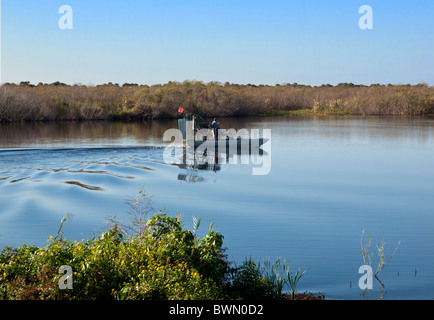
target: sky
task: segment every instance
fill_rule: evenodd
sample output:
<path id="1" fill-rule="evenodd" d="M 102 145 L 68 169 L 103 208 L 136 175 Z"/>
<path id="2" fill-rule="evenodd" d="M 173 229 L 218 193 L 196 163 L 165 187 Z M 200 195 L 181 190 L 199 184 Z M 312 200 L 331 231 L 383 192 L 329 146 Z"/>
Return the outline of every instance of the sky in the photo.
<path id="1" fill-rule="evenodd" d="M 122 84 L 126 82 L 151 85 L 171 81 L 198 80 L 206 83 L 212 81 L 246 84 L 269 84 L 298 83 L 307 85 L 336 84 L 343 82 L 359 84 L 412 84 L 423 83 L 434 84 L 434 0 L 403 0 L 266 0 L 92 0 L 1 0 L 1 83 L 28 81 L 35 84 L 59 81 L 71 84 L 95 85 L 109 82 Z M 368 4 L 372 9 L 373 29 L 359 28 L 359 20 L 365 18 L 358 8 Z M 64 20 L 66 12 L 58 13 L 61 5 L 68 5 L 72 10 L 71 19 Z M 61 29 L 58 20 L 72 22 L 72 29 Z"/>

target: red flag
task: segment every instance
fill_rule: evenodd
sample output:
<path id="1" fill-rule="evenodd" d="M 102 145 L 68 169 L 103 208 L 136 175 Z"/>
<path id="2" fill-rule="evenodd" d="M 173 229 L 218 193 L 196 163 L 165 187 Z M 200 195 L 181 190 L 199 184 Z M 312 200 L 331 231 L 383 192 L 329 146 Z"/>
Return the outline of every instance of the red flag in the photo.
<path id="1" fill-rule="evenodd" d="M 181 113 L 185 112 L 184 111 L 184 109 L 183 108 L 179 108 L 178 112 Z"/>

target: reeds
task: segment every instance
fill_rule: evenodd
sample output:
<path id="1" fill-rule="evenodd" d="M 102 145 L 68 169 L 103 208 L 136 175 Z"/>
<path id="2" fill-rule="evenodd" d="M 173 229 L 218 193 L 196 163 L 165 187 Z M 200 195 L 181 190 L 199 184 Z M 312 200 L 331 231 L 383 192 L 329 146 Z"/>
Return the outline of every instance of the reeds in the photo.
<path id="1" fill-rule="evenodd" d="M 378 256 L 380 260 L 374 275 L 378 279 L 379 274 L 383 269 L 386 265 L 389 260 L 394 256 L 398 249 L 400 245 L 400 240 L 397 246 L 394 250 L 391 256 L 389 257 L 385 250 L 385 242 L 383 241 L 376 244 Z M 371 266 L 372 264 L 372 260 L 373 254 L 370 249 L 371 245 L 371 239 L 369 234 L 367 238 L 366 245 L 363 244 L 363 239 L 365 231 L 363 229 L 362 234 L 360 241 L 361 247 L 361 252 L 364 264 Z"/>
<path id="2" fill-rule="evenodd" d="M 20 85 L 6 84 L 0 87 L 0 122 L 68 120 L 108 120 L 112 119 L 131 120 L 174 118 L 179 116 L 178 110 L 181 106 L 186 112 L 200 114 L 205 117 L 223 117 L 257 115 L 288 111 L 307 110 L 313 113 L 368 115 L 423 115 L 434 114 L 434 88 L 424 84 L 414 85 L 372 85 L 368 86 L 349 84 L 314 86 L 316 87 L 294 84 L 288 84 L 271 86 L 265 85 L 246 85 L 212 82 L 206 84 L 200 81 L 183 81 L 150 86 L 131 84 L 119 85 L 110 83 L 96 86 L 68 85 L 60 83 L 33 85 L 24 81 Z"/>
<path id="3" fill-rule="evenodd" d="M 264 265 L 262 269 L 263 274 L 273 283 L 273 287 L 277 290 L 279 295 L 283 295 L 283 290 L 286 284 L 289 287 L 291 299 L 295 301 L 295 296 L 298 283 L 303 276 L 308 270 L 301 272 L 301 266 L 295 272 L 291 271 L 289 265 L 289 260 L 287 264 L 286 259 L 277 258 L 273 264 L 268 257 L 267 259 L 264 259 Z"/>

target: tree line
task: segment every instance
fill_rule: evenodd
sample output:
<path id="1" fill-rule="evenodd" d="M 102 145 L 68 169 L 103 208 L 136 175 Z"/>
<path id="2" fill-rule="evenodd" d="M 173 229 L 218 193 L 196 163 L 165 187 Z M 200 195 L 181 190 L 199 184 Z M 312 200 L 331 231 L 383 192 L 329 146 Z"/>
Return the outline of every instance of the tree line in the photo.
<path id="1" fill-rule="evenodd" d="M 423 115 L 434 114 L 434 88 L 424 83 L 416 85 L 390 85 L 373 84 L 368 86 L 349 83 L 341 83 L 335 86 L 328 84 L 313 86 L 294 83 L 267 85 L 239 84 L 214 82 L 190 81 L 170 82 L 151 86 L 132 83 L 125 83 L 121 85 L 114 83 L 87 86 L 79 84 L 70 85 L 57 81 L 51 84 L 41 83 L 35 85 L 25 80 L 19 84 L 7 83 L 0 86 L 0 122 L 70 120 L 135 120 L 179 118 L 179 108 L 183 108 L 185 112 L 199 114 L 205 117 L 228 117 L 291 113 L 302 110 L 317 114 L 382 115 Z"/>

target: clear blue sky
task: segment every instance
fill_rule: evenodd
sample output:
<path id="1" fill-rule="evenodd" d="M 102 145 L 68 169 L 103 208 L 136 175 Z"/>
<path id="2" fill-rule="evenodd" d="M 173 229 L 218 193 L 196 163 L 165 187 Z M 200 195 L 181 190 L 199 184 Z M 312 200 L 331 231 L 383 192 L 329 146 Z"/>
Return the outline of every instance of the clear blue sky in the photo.
<path id="1" fill-rule="evenodd" d="M 2 82 L 29 81 L 33 83 L 61 81 L 68 83 L 97 84 L 111 82 L 120 84 L 130 82 L 149 85 L 171 81 L 195 80 L 253 84 L 300 83 L 314 85 L 344 82 L 369 84 L 374 83 L 415 83 L 425 82 L 434 86 L 434 0 L 401 1 L 397 0 L 298 0 L 123 0 L 1 0 L 2 54 Z M 58 25 L 59 7 L 66 4 L 73 8 L 73 30 L 61 30 Z M 366 4 L 373 8 L 374 30 L 359 29 L 359 7 Z"/>

